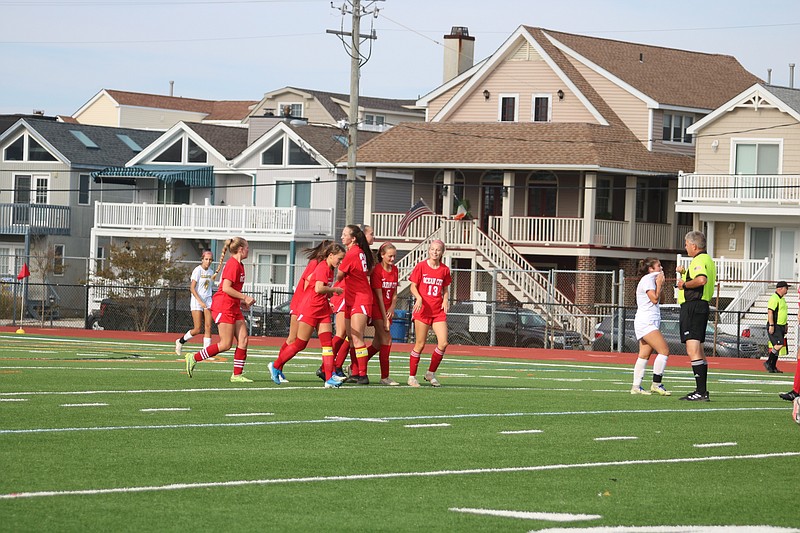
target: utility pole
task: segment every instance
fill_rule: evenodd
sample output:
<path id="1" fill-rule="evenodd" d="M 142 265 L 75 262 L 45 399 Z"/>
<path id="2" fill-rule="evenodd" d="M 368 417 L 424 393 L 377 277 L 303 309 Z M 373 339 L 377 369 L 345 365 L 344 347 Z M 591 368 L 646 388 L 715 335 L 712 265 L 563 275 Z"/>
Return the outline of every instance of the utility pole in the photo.
<path id="1" fill-rule="evenodd" d="M 340 9 L 343 16 L 349 13 L 352 17 L 352 32 L 329 30 L 326 32 L 338 35 L 349 52 L 351 59 L 349 107 L 348 120 L 348 152 L 347 175 L 345 202 L 345 224 L 355 224 L 357 164 L 358 115 L 360 71 L 361 66 L 366 63 L 367 58 L 361 54 L 360 47 L 362 39 L 370 41 L 378 39 L 373 28 L 369 34 L 361 35 L 360 30 L 362 17 L 368 15 L 377 17 L 378 9 L 372 7 L 378 0 L 367 0 L 368 6 L 362 9 L 361 0 L 345 0 Z M 343 37 L 350 36 L 349 46 Z M 332 2 L 330 7 L 335 7 Z"/>

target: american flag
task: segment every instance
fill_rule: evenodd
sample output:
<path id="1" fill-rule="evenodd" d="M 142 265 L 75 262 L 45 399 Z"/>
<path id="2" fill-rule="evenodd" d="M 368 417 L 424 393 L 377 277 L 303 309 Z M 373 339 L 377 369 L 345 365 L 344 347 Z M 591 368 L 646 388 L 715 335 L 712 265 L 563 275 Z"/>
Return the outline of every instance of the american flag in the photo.
<path id="1" fill-rule="evenodd" d="M 410 224 L 419 217 L 425 215 L 433 215 L 435 214 L 427 205 L 421 197 L 420 200 L 411 207 L 406 213 L 401 220 L 398 227 L 398 235 L 404 236 Z"/>

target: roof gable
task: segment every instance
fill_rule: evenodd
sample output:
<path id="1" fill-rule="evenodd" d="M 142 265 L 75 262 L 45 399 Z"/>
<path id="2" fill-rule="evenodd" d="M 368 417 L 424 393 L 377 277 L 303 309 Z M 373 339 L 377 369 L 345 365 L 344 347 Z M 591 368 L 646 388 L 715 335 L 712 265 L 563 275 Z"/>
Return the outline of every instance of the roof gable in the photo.
<path id="1" fill-rule="evenodd" d="M 757 110 L 761 108 L 774 108 L 793 117 L 796 121 L 800 122 L 800 90 L 759 84 L 755 84 L 731 99 L 688 128 L 687 132 L 693 135 L 723 117 L 728 113 L 741 108 L 747 108 Z"/>
<path id="2" fill-rule="evenodd" d="M 153 163 L 153 159 L 157 158 L 163 150 L 167 148 L 180 139 L 187 136 L 210 155 L 214 156 L 221 161 L 229 160 L 214 146 L 190 126 L 189 123 L 179 122 L 166 132 L 163 133 L 140 153 L 130 160 L 129 165 L 146 164 Z M 240 128 L 210 125 L 201 125 L 210 128 L 224 128 L 232 130 L 244 130 Z M 192 124 L 192 126 L 197 126 L 197 124 Z M 202 131 L 206 131 L 205 127 Z"/>

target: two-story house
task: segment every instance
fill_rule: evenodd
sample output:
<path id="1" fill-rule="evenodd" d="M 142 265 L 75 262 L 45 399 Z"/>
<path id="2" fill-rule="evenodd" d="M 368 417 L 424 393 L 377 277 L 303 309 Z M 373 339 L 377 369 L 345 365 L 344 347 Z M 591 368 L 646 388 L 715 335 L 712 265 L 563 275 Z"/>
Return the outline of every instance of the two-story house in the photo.
<path id="1" fill-rule="evenodd" d="M 733 299 L 728 308 L 732 311 L 747 311 L 762 293 L 772 291 L 774 284 L 770 280 L 797 281 L 799 273 L 800 235 L 800 90 L 758 83 L 746 88 L 690 127 L 689 132 L 696 140 L 696 162 L 694 172 L 679 175 L 676 211 L 693 216 L 695 226 L 703 228 L 707 234 L 710 254 L 716 259 L 720 278 L 731 281 L 722 285 L 721 296 Z"/>
<path id="2" fill-rule="evenodd" d="M 413 199 L 423 198 L 439 216 L 424 216 L 413 223 L 405 236 L 396 233 L 402 214 L 376 210 L 374 191 L 368 191 L 364 211 L 379 240 L 391 240 L 410 253 L 401 261 L 401 269 L 424 256 L 425 240 L 435 235 L 449 243 L 453 265 L 459 268 L 514 271 L 532 268 L 585 271 L 622 269 L 633 275 L 638 259 L 654 254 L 669 264 L 682 247 L 682 236 L 691 226 L 691 216 L 676 217 L 677 173 L 694 169 L 695 138 L 686 129 L 731 97 L 758 80 L 731 57 L 583 36 L 521 25 L 489 58 L 469 68 L 463 66 L 457 75 L 418 101 L 428 114 L 426 123 L 400 124 L 358 149 L 359 166 L 370 176 L 381 168 L 413 172 Z M 540 301 L 552 294 L 560 294 L 561 301 L 589 305 L 597 300 L 599 290 L 610 291 L 578 276 L 575 285 L 554 290 L 537 277 L 504 278 L 504 286 L 511 295 L 523 301 Z M 449 220 L 456 208 L 456 198 L 469 201 L 472 222 Z M 476 283 L 469 282 L 457 297 L 468 298 Z"/>

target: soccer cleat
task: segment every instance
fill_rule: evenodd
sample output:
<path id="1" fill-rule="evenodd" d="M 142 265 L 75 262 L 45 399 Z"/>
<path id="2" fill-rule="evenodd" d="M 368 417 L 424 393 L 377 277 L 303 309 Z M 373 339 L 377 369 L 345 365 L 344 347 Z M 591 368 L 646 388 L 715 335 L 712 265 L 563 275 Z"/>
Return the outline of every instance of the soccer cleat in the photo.
<path id="1" fill-rule="evenodd" d="M 335 369 L 334 374 L 338 376 L 338 377 L 345 378 L 347 377 L 343 371 L 344 370 L 340 367 L 339 367 Z"/>
<path id="2" fill-rule="evenodd" d="M 775 373 L 775 371 L 771 365 L 770 366 L 769 360 L 765 360 L 763 363 L 764 369 L 765 367 L 766 372 L 771 373 Z"/>
<path id="3" fill-rule="evenodd" d="M 380 380 L 380 384 L 382 385 L 391 386 L 399 386 L 399 383 L 388 377 Z"/>
<path id="4" fill-rule="evenodd" d="M 662 383 L 652 383 L 650 389 L 651 392 L 654 392 L 662 396 L 669 396 L 672 394 L 667 390 L 666 390 Z"/>
<path id="5" fill-rule="evenodd" d="M 790 391 L 786 393 L 784 393 L 779 394 L 780 398 L 788 401 L 792 401 L 799 397 L 800 397 L 800 394 L 799 394 L 793 390 Z"/>
<path id="6" fill-rule="evenodd" d="M 342 383 L 358 383 L 359 376 L 354 375 L 350 375 L 342 380 Z"/>
<path id="7" fill-rule="evenodd" d="M 278 375 L 280 383 L 288 383 L 289 381 L 285 376 L 282 371 L 283 370 L 279 370 L 278 373 Z"/>
<path id="8" fill-rule="evenodd" d="M 417 388 L 421 387 L 415 376 L 409 376 L 408 380 L 407 381 L 408 386 Z"/>
<path id="9" fill-rule="evenodd" d="M 181 340 L 179 339 L 175 341 L 175 351 L 176 355 L 180 357 L 182 354 L 182 348 L 183 344 L 179 341 Z"/>
<path id="10" fill-rule="evenodd" d="M 441 385 L 435 376 L 435 372 L 427 371 L 424 376 L 424 379 L 429 382 L 430 382 L 431 386 L 436 387 L 440 387 Z"/>
<path id="11" fill-rule="evenodd" d="M 281 383 L 279 373 L 280 375 L 280 371 L 274 367 L 273 362 L 268 363 L 268 369 L 270 373 L 272 379 L 274 383 L 280 385 Z"/>
<path id="12" fill-rule="evenodd" d="M 678 399 L 680 400 L 689 401 L 697 401 L 706 402 L 710 401 L 709 392 L 701 393 L 694 391 L 685 396 Z"/>
<path id="13" fill-rule="evenodd" d="M 794 399 L 793 404 L 792 418 L 796 423 L 800 424 L 800 397 Z"/>
<path id="14" fill-rule="evenodd" d="M 332 374 L 331 378 L 339 383 L 344 383 L 347 378 L 343 376 L 340 376 L 334 373 L 335 374 Z"/>
<path id="15" fill-rule="evenodd" d="M 193 371 L 196 365 L 196 361 L 193 354 L 186 353 L 185 357 L 186 367 L 186 372 L 191 379 L 193 376 Z"/>
<path id="16" fill-rule="evenodd" d="M 777 367 L 777 364 L 775 364 L 772 368 L 772 372 L 775 373 L 785 373 Z"/>
<path id="17" fill-rule="evenodd" d="M 325 374 L 322 366 L 320 366 L 316 371 L 316 376 L 322 380 L 325 381 Z"/>
<path id="18" fill-rule="evenodd" d="M 324 386 L 324 388 L 339 388 L 342 382 L 337 380 L 337 376 L 333 375 L 329 380 L 325 381 Z"/>
<path id="19" fill-rule="evenodd" d="M 357 379 L 356 384 L 361 385 L 369 385 L 369 380 L 368 376 L 364 375 L 365 376 L 357 376 Z"/>
<path id="20" fill-rule="evenodd" d="M 251 383 L 254 381 L 250 379 L 241 374 L 237 375 L 233 374 L 230 378 L 230 382 L 235 383 Z"/>
<path id="21" fill-rule="evenodd" d="M 651 392 L 647 390 L 640 386 L 636 387 L 632 387 L 630 393 L 633 395 L 651 395 Z"/>

